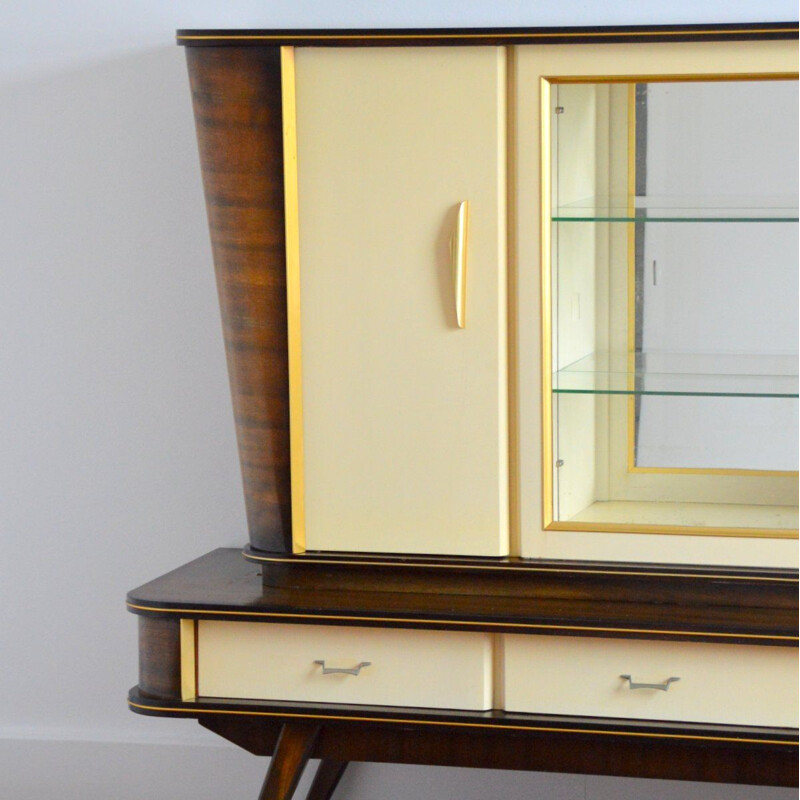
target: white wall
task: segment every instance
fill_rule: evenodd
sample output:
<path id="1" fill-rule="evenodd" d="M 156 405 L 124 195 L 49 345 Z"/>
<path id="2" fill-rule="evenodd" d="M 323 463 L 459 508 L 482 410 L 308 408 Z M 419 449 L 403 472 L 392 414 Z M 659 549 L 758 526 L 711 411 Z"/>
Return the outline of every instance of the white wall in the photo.
<path id="1" fill-rule="evenodd" d="M 125 591 L 218 545 L 240 546 L 247 536 L 183 52 L 172 44 L 175 27 L 539 25 L 780 20 L 796 18 L 796 6 L 787 0 L 647 2 L 604 4 L 566 0 L 547 2 L 410 0 L 394 5 L 366 2 L 186 2 L 75 0 L 61 3 L 32 0 L 0 7 L 0 472 L 0 798 L 170 798 L 255 797 L 264 765 L 188 722 L 142 718 L 127 712 L 124 694 L 136 680 L 136 624 L 124 607 Z M 486 796 L 571 798 L 652 797 L 787 798 L 794 792 L 551 776 L 359 765 L 344 779 L 342 798 L 477 798 Z"/>

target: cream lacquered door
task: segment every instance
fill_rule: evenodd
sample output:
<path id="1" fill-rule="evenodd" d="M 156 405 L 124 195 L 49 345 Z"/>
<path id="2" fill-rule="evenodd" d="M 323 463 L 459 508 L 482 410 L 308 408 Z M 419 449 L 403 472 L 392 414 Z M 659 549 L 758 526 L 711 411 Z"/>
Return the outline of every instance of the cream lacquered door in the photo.
<path id="1" fill-rule="evenodd" d="M 491 47 L 462 48 L 299 48 L 294 51 L 297 148 L 299 315 L 289 321 L 296 360 L 292 383 L 292 465 L 295 550 L 309 550 L 500 556 L 508 553 L 505 201 L 506 126 L 505 50 Z M 461 296 L 449 245 L 458 225 L 458 207 L 468 200 L 468 218 L 462 228 L 466 242 L 466 272 Z M 464 328 L 459 326 L 455 307 L 465 297 Z"/>

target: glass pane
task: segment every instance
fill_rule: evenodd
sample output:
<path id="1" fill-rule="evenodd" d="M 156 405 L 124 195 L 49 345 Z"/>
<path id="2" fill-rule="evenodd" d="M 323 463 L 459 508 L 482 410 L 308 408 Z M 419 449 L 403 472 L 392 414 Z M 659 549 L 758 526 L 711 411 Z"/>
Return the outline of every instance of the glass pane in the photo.
<path id="1" fill-rule="evenodd" d="M 648 353 L 638 352 L 630 357 L 626 354 L 593 353 L 557 371 L 553 376 L 552 388 L 554 393 L 586 393 L 609 394 L 786 398 L 798 398 L 798 359 L 793 356 L 674 353 L 658 352 Z"/>
<path id="2" fill-rule="evenodd" d="M 725 195 L 714 197 L 672 196 L 666 195 L 629 196 L 624 195 L 615 197 L 591 197 L 563 204 L 554 209 L 552 221 L 569 222 L 638 222 L 798 222 L 797 196 L 740 196 Z"/>

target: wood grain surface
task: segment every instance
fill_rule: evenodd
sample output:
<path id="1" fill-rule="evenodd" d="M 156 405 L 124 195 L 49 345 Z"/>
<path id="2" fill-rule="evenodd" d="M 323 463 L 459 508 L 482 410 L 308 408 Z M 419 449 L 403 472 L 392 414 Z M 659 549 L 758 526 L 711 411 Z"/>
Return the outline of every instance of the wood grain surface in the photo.
<path id="1" fill-rule="evenodd" d="M 280 58 L 278 48 L 245 49 L 220 47 L 187 50 L 187 57 L 233 405 L 251 544 L 263 551 L 291 552 L 291 507 L 289 461 L 289 420 L 281 92 Z"/>
<path id="2" fill-rule="evenodd" d="M 797 583 L 791 579 L 779 584 L 744 578 L 704 577 L 619 571 L 598 574 L 576 563 L 563 571 L 553 569 L 494 575 L 469 572 L 386 568 L 384 586 L 368 582 L 363 588 L 318 586 L 309 577 L 300 588 L 265 585 L 258 566 L 245 561 L 237 549 L 221 548 L 128 593 L 129 609 L 138 614 L 179 617 L 389 627 L 400 627 L 520 633 L 622 637 L 797 646 Z"/>

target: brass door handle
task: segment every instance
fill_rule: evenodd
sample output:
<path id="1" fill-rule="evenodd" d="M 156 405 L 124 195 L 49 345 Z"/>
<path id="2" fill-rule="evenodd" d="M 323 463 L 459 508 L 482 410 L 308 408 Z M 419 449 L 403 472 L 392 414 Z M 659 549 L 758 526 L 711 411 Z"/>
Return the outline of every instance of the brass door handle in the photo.
<path id="1" fill-rule="evenodd" d="M 668 691 L 670 685 L 675 682 L 679 681 L 680 677 L 669 677 L 662 683 L 638 683 L 633 681 L 630 675 L 621 675 L 620 678 L 628 681 L 628 688 L 632 690 L 637 689 L 650 689 L 664 691 Z"/>
<path id="2" fill-rule="evenodd" d="M 450 252 L 457 324 L 459 328 L 465 328 L 466 320 L 466 291 L 467 269 L 467 255 L 469 204 L 466 200 L 459 204 L 457 213 L 456 226 L 450 241 Z"/>
<path id="3" fill-rule="evenodd" d="M 316 660 L 312 663 L 322 666 L 322 675 L 333 674 L 345 674 L 358 676 L 363 668 L 371 666 L 371 662 L 360 662 L 355 668 L 338 668 L 326 667 L 326 663 L 324 659 L 320 660 Z"/>

